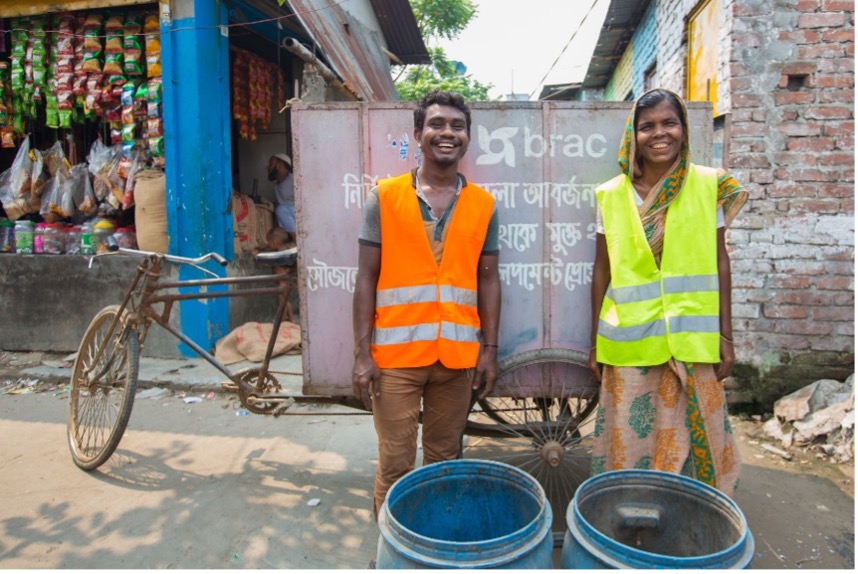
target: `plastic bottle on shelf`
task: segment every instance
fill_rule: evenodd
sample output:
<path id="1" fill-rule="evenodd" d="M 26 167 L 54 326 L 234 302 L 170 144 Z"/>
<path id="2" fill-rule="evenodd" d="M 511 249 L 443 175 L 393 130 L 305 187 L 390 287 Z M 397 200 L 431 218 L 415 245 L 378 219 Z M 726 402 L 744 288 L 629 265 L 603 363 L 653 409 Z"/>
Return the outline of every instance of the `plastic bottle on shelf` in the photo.
<path id="1" fill-rule="evenodd" d="M 117 240 L 119 247 L 130 249 L 136 249 L 136 237 L 134 227 L 119 227 L 114 234 L 114 236 Z"/>
<path id="2" fill-rule="evenodd" d="M 12 221 L 5 219 L 0 222 L 0 253 L 15 253 L 14 230 L 15 225 Z"/>
<path id="3" fill-rule="evenodd" d="M 81 254 L 81 233 L 82 235 L 81 227 L 77 226 L 71 226 L 66 229 L 66 243 L 65 254 Z"/>
<path id="4" fill-rule="evenodd" d="M 91 221 L 86 221 L 81 227 L 81 232 L 80 255 L 94 255 L 96 250 L 94 231 L 93 224 Z"/>
<path id="5" fill-rule="evenodd" d="M 110 221 L 104 220 L 100 220 L 94 224 L 94 241 L 96 253 L 105 253 L 109 250 L 107 238 L 114 235 L 115 231 L 115 227 Z"/>
<path id="6" fill-rule="evenodd" d="M 50 224 L 47 224 L 43 237 L 44 245 L 43 252 L 46 254 L 58 255 L 64 253 L 65 249 L 65 238 L 64 225 L 59 223 L 54 223 Z"/>
<path id="7" fill-rule="evenodd" d="M 27 220 L 18 220 L 15 225 L 14 231 L 16 247 L 16 253 L 23 254 L 33 254 L 34 230 L 34 222 Z"/>
<path id="8" fill-rule="evenodd" d="M 47 223 L 38 223 L 35 227 L 33 238 L 33 253 L 38 254 L 45 254 L 44 244 L 45 236 L 47 228 Z"/>

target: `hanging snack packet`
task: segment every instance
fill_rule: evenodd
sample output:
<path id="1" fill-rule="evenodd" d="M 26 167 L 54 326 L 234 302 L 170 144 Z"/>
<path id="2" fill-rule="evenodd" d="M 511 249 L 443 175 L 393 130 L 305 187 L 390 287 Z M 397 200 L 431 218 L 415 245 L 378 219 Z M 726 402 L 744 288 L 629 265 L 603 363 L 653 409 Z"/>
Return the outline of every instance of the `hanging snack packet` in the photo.
<path id="1" fill-rule="evenodd" d="M 163 120 L 159 118 L 150 118 L 147 122 L 147 127 L 148 137 L 152 138 L 158 136 L 163 136 Z"/>
<path id="2" fill-rule="evenodd" d="M 162 74 L 161 58 L 160 53 L 156 55 L 147 55 L 146 62 L 147 73 L 147 77 L 151 78 L 161 76 Z"/>
<path id="3" fill-rule="evenodd" d="M 151 33 L 160 33 L 160 22 L 158 16 L 155 14 L 148 14 L 145 19 L 144 28 L 144 32 L 148 34 Z"/>
<path id="4" fill-rule="evenodd" d="M 125 70 L 124 65 L 124 53 L 121 51 L 117 52 L 108 52 L 105 61 L 103 69 L 104 73 L 110 75 L 123 75 Z"/>
<path id="5" fill-rule="evenodd" d="M 164 136 L 159 136 L 157 137 L 150 137 L 148 140 L 149 149 L 152 156 L 159 157 L 164 155 Z"/>

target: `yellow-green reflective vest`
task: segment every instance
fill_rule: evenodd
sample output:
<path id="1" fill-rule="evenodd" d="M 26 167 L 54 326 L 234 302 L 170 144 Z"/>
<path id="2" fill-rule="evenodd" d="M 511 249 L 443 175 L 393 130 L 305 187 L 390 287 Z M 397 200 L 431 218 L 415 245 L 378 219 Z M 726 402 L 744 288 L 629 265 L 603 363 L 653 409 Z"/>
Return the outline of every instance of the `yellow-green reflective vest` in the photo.
<path id="1" fill-rule="evenodd" d="M 596 194 L 603 218 L 612 278 L 601 307 L 597 339 L 597 360 L 604 364 L 620 366 L 647 366 L 663 364 L 672 358 L 687 362 L 719 363 L 719 284 L 717 254 L 717 175 L 714 169 L 692 164 L 682 190 L 668 208 L 660 270 L 648 244 L 641 221 L 632 183 L 626 175 L 619 176 L 597 188 Z"/>

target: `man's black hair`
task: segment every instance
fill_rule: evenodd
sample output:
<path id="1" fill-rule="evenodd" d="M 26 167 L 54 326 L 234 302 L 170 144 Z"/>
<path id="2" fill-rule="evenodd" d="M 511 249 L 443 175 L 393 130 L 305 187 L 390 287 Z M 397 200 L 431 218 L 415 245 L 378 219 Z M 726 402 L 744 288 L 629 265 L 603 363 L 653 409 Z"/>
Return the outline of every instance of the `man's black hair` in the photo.
<path id="1" fill-rule="evenodd" d="M 471 120 L 471 112 L 462 95 L 458 93 L 435 89 L 427 94 L 418 102 L 418 106 L 414 111 L 414 128 L 418 131 L 422 131 L 426 117 L 426 111 L 428 107 L 434 104 L 453 107 L 462 112 L 466 118 L 466 125 L 468 136 L 470 136 Z"/>

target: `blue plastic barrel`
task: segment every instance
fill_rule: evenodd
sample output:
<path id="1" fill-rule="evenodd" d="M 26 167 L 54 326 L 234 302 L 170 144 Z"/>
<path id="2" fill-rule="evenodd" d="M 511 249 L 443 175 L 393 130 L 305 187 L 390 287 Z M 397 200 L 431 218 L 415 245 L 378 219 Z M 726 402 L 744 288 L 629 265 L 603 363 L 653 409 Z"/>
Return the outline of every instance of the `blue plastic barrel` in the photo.
<path id="1" fill-rule="evenodd" d="M 708 485 L 687 477 L 658 471 L 640 470 L 621 470 L 603 473 L 590 478 L 580 485 L 567 510 L 567 527 L 561 557 L 561 566 L 566 569 L 645 568 L 715 569 L 748 568 L 754 552 L 754 541 L 741 510 L 730 498 Z"/>
<path id="2" fill-rule="evenodd" d="M 376 561 L 377 569 L 475 568 L 503 568 L 526 569 L 551 568 L 553 540 L 551 533 L 552 512 L 541 485 L 530 475 L 510 465 L 485 460 L 452 460 L 418 468 L 404 476 L 392 486 L 379 512 L 380 533 Z"/>

